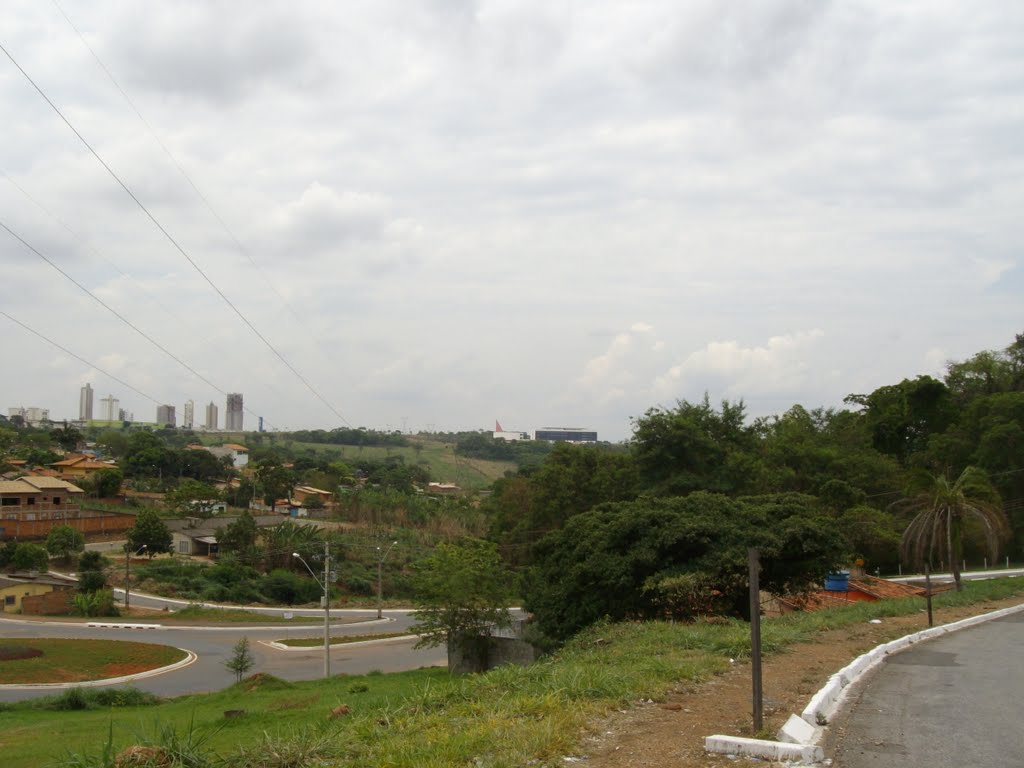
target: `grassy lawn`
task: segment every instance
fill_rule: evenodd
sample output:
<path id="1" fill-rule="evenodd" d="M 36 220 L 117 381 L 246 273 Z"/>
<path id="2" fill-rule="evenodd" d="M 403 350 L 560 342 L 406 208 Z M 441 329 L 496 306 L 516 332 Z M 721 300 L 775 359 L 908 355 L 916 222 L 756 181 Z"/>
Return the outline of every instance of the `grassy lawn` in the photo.
<path id="1" fill-rule="evenodd" d="M 209 623 L 274 624 L 299 624 L 304 625 L 322 623 L 323 615 L 294 615 L 289 620 L 278 614 L 273 614 L 237 609 L 208 608 L 196 605 L 191 605 L 175 612 L 153 614 L 151 618 L 163 624 L 186 623 L 192 624 Z M 354 617 L 332 617 L 331 621 L 332 625 L 358 624 L 368 620 Z"/>
<path id="2" fill-rule="evenodd" d="M 358 635 L 330 638 L 331 645 L 337 645 L 407 636 L 408 632 L 394 632 L 388 633 Z M 323 647 L 323 636 L 317 638 L 297 638 L 281 639 L 274 641 L 280 644 L 291 647 Z"/>
<path id="3" fill-rule="evenodd" d="M 109 734 L 115 749 L 148 741 L 177 744 L 206 755 L 188 764 L 201 768 L 214 765 L 213 751 L 228 759 L 226 765 L 249 768 L 297 765 L 388 766 L 395 768 L 468 765 L 494 766 L 561 765 L 563 756 L 572 754 L 584 726 L 594 717 L 647 698 L 659 700 L 683 681 L 698 683 L 729 667 L 728 659 L 749 656 L 749 625 L 729 620 L 686 625 L 657 622 L 595 626 L 582 633 L 555 655 L 526 668 L 505 667 L 483 675 L 452 678 L 443 670 L 425 670 L 391 675 L 341 676 L 330 680 L 291 684 L 273 680 L 246 682 L 215 694 L 181 698 L 155 706 L 79 712 L 47 712 L 20 706 L 4 708 L 2 736 L 5 768 L 47 765 L 66 749 L 99 757 Z M 777 653 L 791 644 L 815 639 L 824 630 L 861 623 L 871 618 L 919 613 L 924 601 L 911 599 L 850 606 L 809 614 L 798 614 L 763 621 L 764 652 Z M 1024 595 L 1024 580 L 970 582 L 963 593 L 946 593 L 934 599 L 937 606 L 967 604 Z M 223 712 L 243 708 L 246 715 L 225 720 Z M 329 712 L 342 704 L 349 710 L 333 720 Z M 51 739 L 54 732 L 63 734 L 59 746 Z M 67 760 L 58 765 L 81 765 Z"/>
<path id="4" fill-rule="evenodd" d="M 0 650 L 14 646 L 23 646 L 42 651 L 41 655 L 26 659 L 0 660 L 0 684 L 27 684 L 86 681 L 132 674 L 172 664 L 186 657 L 181 650 L 167 646 L 124 641 L 90 640 L 34 639 L 0 639 Z"/>

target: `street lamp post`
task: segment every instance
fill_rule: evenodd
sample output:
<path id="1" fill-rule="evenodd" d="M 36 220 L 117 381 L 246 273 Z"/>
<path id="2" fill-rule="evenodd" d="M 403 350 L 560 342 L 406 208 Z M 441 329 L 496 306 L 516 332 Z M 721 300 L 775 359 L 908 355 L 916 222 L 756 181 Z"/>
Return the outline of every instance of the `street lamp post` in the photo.
<path id="1" fill-rule="evenodd" d="M 386 551 L 381 556 L 381 546 L 375 547 L 378 554 L 377 571 L 377 618 L 382 619 L 382 569 L 384 561 L 392 549 L 399 542 L 393 541 Z"/>
<path id="2" fill-rule="evenodd" d="M 125 567 L 124 605 L 126 612 L 130 606 L 130 557 L 138 554 L 148 548 L 144 543 L 140 548 L 133 553 L 132 552 L 130 543 L 126 543 L 125 548 L 126 560 Z"/>
<path id="3" fill-rule="evenodd" d="M 329 609 L 329 563 L 330 559 L 328 542 L 324 541 L 324 576 L 322 582 L 313 570 L 298 552 L 293 552 L 293 557 L 299 559 L 307 569 L 316 582 L 320 585 L 324 593 L 321 599 L 324 610 L 324 678 L 330 678 L 330 635 L 329 622 L 330 618 Z"/>

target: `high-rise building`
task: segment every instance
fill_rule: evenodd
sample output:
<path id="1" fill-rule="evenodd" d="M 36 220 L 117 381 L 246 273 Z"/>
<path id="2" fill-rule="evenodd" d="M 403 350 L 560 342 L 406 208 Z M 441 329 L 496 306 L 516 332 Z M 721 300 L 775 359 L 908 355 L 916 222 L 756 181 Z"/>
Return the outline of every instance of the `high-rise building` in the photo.
<path id="1" fill-rule="evenodd" d="M 227 393 L 226 408 L 225 431 L 243 431 L 243 395 L 240 393 Z"/>
<path id="2" fill-rule="evenodd" d="M 90 383 L 88 383 L 80 389 L 79 420 L 88 421 L 93 419 L 93 397 L 94 393 Z"/>
<path id="3" fill-rule="evenodd" d="M 158 425 L 163 425 L 176 426 L 176 411 L 175 406 L 165 404 L 158 406 L 156 420 Z"/>
<path id="4" fill-rule="evenodd" d="M 120 414 L 119 400 L 112 395 L 108 395 L 108 397 L 100 399 L 100 408 L 99 419 L 103 421 L 118 421 Z"/>
<path id="5" fill-rule="evenodd" d="M 214 402 L 210 402 L 206 407 L 206 417 L 204 425 L 204 428 L 208 430 L 218 430 L 218 409 Z"/>
<path id="6" fill-rule="evenodd" d="M 185 402 L 183 416 L 183 427 L 187 429 L 192 429 L 194 425 L 194 401 L 190 400 Z"/>

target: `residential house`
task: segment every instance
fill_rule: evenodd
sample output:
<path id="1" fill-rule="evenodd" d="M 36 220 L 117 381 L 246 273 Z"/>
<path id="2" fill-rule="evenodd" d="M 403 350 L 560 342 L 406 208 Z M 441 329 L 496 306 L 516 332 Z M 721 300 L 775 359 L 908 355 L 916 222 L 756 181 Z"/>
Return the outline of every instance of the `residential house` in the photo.
<path id="1" fill-rule="evenodd" d="M 66 613 L 70 606 L 70 599 L 75 587 L 74 583 L 43 574 L 31 573 L 13 573 L 0 576 L 0 613 L 22 613 L 39 615 L 57 613 Z"/>
<path id="2" fill-rule="evenodd" d="M 91 456 L 78 454 L 68 455 L 64 460 L 49 465 L 59 472 L 62 478 L 71 481 L 87 478 L 100 471 L 106 469 L 116 468 L 116 464 L 112 462 L 100 461 Z"/>
<path id="3" fill-rule="evenodd" d="M 53 527 L 61 525 L 70 525 L 83 532 L 110 533 L 124 531 L 134 524 L 134 514 L 128 514 L 83 510 L 80 505 L 85 492 L 79 487 L 59 478 L 31 475 L 11 480 L 0 480 L 0 538 L 45 538 Z"/>
<path id="4" fill-rule="evenodd" d="M 200 518 L 194 517 L 166 520 L 165 523 L 172 535 L 172 551 L 178 554 L 208 557 L 214 557 L 218 554 L 217 533 L 239 519 L 238 516 L 219 516 L 210 518 Z M 253 515 L 257 528 L 269 527 L 279 524 L 281 520 L 279 515 Z"/>

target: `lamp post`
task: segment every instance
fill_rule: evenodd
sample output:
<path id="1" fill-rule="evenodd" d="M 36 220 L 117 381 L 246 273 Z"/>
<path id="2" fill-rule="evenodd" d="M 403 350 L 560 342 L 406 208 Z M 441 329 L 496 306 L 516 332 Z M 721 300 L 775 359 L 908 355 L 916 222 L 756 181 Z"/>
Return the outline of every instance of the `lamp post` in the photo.
<path id="1" fill-rule="evenodd" d="M 381 546 L 375 547 L 378 554 L 377 573 L 377 618 L 382 619 L 382 569 L 384 561 L 392 549 L 398 543 L 397 540 L 392 542 L 383 555 L 380 554 L 381 550 Z"/>
<path id="2" fill-rule="evenodd" d="M 140 548 L 133 553 L 131 549 L 131 542 L 125 544 L 125 552 L 126 556 L 125 569 L 124 605 L 126 611 L 130 608 L 130 557 L 138 554 L 148 548 L 144 543 Z"/>
<path id="3" fill-rule="evenodd" d="M 316 582 L 320 585 L 324 593 L 321 600 L 324 611 L 324 678 L 330 678 L 330 636 L 329 621 L 330 617 L 329 610 L 329 563 L 330 559 L 328 542 L 324 541 L 324 573 L 323 582 L 319 579 L 314 571 L 298 552 L 293 552 L 293 557 L 299 559 L 307 569 Z"/>

